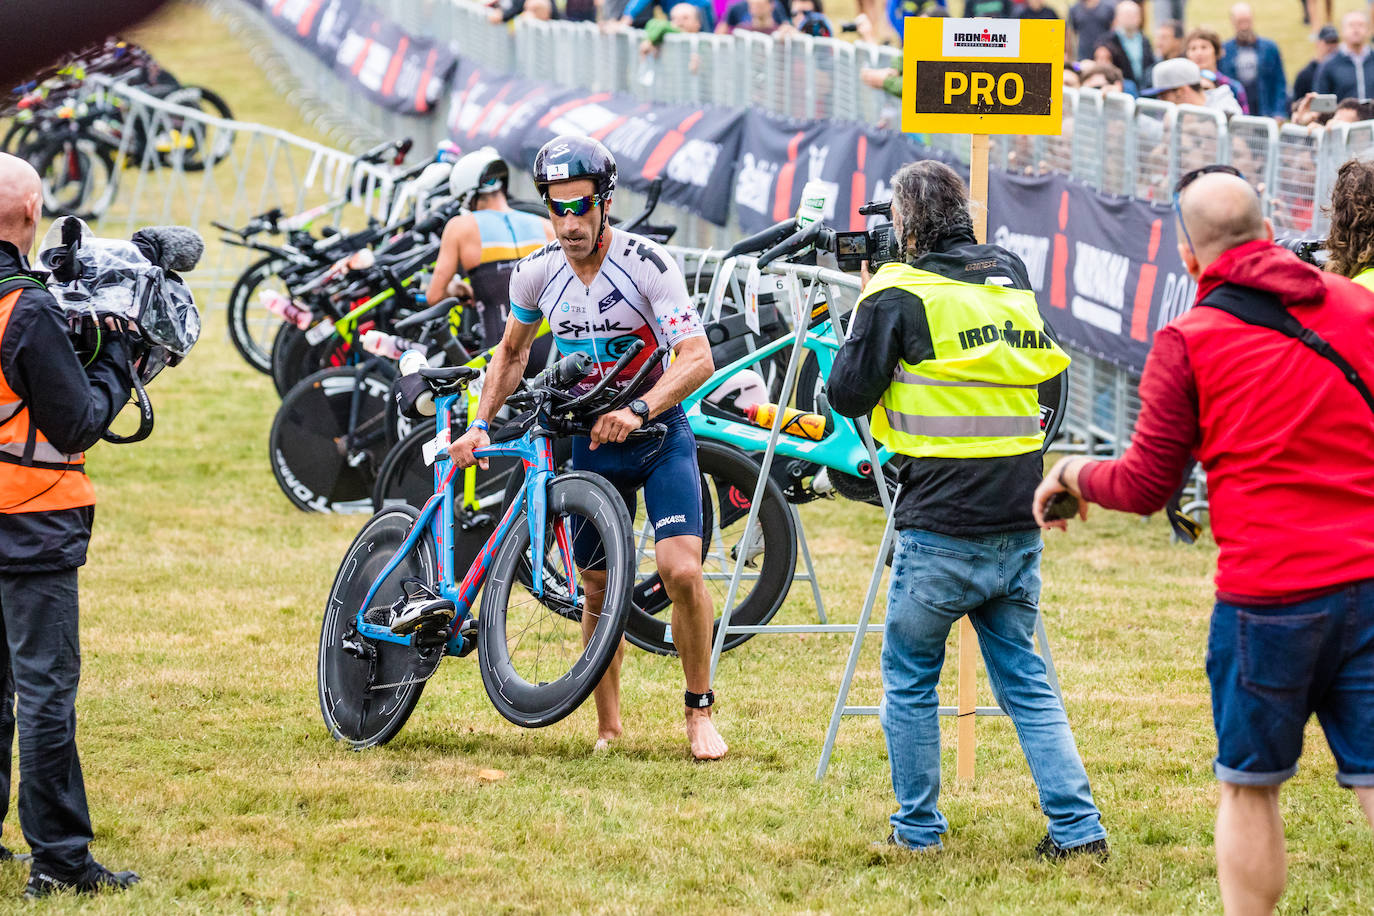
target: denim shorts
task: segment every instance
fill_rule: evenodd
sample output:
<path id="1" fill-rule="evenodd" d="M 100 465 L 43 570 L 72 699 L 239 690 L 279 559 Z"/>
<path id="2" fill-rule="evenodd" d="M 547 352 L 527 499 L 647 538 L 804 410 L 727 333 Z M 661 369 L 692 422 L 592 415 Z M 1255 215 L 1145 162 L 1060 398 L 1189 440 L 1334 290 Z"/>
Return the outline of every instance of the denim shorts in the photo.
<path id="1" fill-rule="evenodd" d="M 647 439 L 615 444 L 602 444 L 592 451 L 588 437 L 574 437 L 572 465 L 577 470 L 594 472 L 606 478 L 618 491 L 634 520 L 638 491 L 643 490 L 645 507 L 655 531 L 655 540 L 684 535 L 703 536 L 703 514 L 700 476 L 696 455 L 696 440 L 684 411 L 676 406 L 653 420 L 669 427 L 663 439 Z M 595 569 L 605 569 L 604 554 L 590 527 L 579 524 L 582 519 L 573 519 L 574 555 L 579 567 Z"/>
<path id="2" fill-rule="evenodd" d="M 1347 787 L 1374 786 L 1374 579 L 1310 601 L 1280 606 L 1249 607 L 1217 602 L 1211 622 L 1207 659 L 1218 748 L 1214 771 L 1220 780 L 1237 785 L 1260 786 L 1278 785 L 1296 773 L 1306 722 L 1315 712 L 1336 760 L 1338 782 Z"/>

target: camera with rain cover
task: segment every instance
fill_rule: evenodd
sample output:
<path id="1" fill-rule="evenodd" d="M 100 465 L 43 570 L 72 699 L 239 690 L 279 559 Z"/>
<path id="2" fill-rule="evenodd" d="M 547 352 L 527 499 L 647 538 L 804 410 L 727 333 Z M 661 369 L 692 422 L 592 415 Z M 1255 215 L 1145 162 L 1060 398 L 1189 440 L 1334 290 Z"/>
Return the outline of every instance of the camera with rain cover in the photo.
<path id="1" fill-rule="evenodd" d="M 1275 244 L 1286 249 L 1305 262 L 1319 268 L 1324 268 L 1329 256 L 1325 239 L 1310 239 L 1298 237 L 1275 238 Z"/>
<path id="2" fill-rule="evenodd" d="M 179 273 L 193 269 L 204 250 L 204 242 L 196 231 L 177 226 L 144 228 L 127 240 L 95 237 L 83 220 L 67 216 L 54 223 L 40 246 L 39 263 L 52 274 L 46 286 L 66 317 L 69 336 L 83 365 L 94 359 L 111 328 L 118 328 L 128 345 L 131 373 L 141 417 L 138 431 L 126 437 L 107 431 L 104 438 L 113 442 L 139 441 L 151 433 L 153 422 L 152 406 L 143 387 L 166 367 L 180 364 L 199 337 L 201 322 L 191 292 Z"/>
<path id="3" fill-rule="evenodd" d="M 875 270 L 883 264 L 898 260 L 900 255 L 900 246 L 891 218 L 891 199 L 882 201 L 870 201 L 860 208 L 859 213 L 864 216 L 879 216 L 888 220 L 867 230 L 849 231 L 834 231 L 832 244 L 824 246 L 834 253 L 840 271 L 853 272 L 860 270 L 863 261 L 867 260 L 870 270 Z"/>

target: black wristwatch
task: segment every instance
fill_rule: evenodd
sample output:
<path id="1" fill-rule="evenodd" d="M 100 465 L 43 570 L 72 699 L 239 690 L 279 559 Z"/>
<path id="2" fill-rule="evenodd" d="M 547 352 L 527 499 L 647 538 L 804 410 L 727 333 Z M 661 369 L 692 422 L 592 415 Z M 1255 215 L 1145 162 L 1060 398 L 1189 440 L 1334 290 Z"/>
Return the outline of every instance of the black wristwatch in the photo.
<path id="1" fill-rule="evenodd" d="M 648 421 L 650 412 L 647 403 L 641 399 L 633 399 L 627 406 L 630 411 L 641 420 L 641 426 L 646 425 Z"/>

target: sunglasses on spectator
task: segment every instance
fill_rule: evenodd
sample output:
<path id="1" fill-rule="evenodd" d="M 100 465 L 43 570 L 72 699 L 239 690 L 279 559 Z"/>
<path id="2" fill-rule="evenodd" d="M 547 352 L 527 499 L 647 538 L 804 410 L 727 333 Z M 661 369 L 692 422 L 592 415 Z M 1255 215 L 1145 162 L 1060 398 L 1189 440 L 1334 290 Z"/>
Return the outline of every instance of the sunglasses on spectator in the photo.
<path id="1" fill-rule="evenodd" d="M 1232 175 L 1244 179 L 1244 174 L 1233 166 L 1221 164 L 1211 164 L 1190 171 L 1181 176 L 1176 185 L 1172 198 L 1173 208 L 1176 214 L 1179 225 L 1183 232 L 1186 243 L 1190 251 L 1196 251 L 1193 244 L 1181 211 L 1180 201 L 1182 192 L 1191 184 L 1203 175 L 1216 173 Z"/>
<path id="2" fill-rule="evenodd" d="M 592 194 L 570 199 L 557 199 L 547 195 L 545 199 L 549 210 L 556 217 L 571 215 L 579 217 L 585 215 L 594 206 L 602 202 L 602 197 L 598 194 Z"/>

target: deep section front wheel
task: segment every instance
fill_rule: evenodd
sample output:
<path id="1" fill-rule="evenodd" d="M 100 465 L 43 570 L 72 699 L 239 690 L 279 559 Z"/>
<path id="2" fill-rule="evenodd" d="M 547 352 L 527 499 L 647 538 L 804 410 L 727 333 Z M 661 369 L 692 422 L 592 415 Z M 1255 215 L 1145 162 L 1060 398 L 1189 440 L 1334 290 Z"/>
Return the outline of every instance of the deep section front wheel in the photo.
<path id="1" fill-rule="evenodd" d="M 496 709 L 508 720 L 525 727 L 545 727 L 566 717 L 588 697 L 605 672 L 619 646 L 629 606 L 634 567 L 628 511 L 612 486 L 598 475 L 574 471 L 554 479 L 547 488 L 547 519 L 542 537 L 546 549 L 541 593 L 536 597 L 532 583 L 533 555 L 526 506 L 514 516 L 493 561 L 484 589 L 479 620 L 479 660 L 484 686 Z M 578 560 L 592 568 L 603 567 L 606 581 L 600 611 L 588 622 L 584 577 L 568 555 L 575 534 L 584 546 Z"/>
<path id="2" fill-rule="evenodd" d="M 412 507 L 390 507 L 372 517 L 353 541 L 336 576 L 325 611 L 318 652 L 317 685 L 322 715 L 332 737 L 356 750 L 385 743 L 398 733 L 416 704 L 424 684 L 442 658 L 444 646 L 421 650 L 408 646 L 363 638 L 355 628 L 355 615 L 373 583 L 402 544 L 419 515 Z M 433 587 L 438 577 L 431 538 L 424 536 L 380 586 L 372 602 L 377 620 L 402 593 L 402 579 L 414 577 Z"/>

